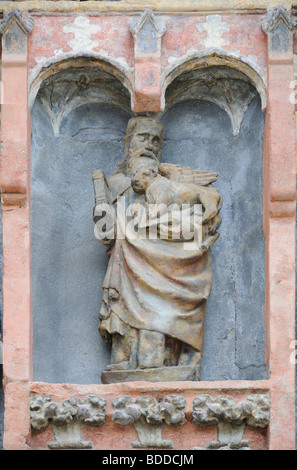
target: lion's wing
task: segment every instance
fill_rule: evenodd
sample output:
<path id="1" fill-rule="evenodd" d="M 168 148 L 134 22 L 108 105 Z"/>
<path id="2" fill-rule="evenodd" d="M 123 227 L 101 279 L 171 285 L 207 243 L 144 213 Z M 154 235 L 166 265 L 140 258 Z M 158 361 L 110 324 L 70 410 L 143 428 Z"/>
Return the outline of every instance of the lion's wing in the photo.
<path id="1" fill-rule="evenodd" d="M 171 180 L 181 183 L 189 183 L 196 184 L 202 186 L 207 186 L 217 181 L 218 179 L 218 174 L 213 172 L 207 171 L 201 171 L 195 170 L 189 167 L 183 167 L 179 165 L 167 163 L 161 163 L 159 166 L 159 173 L 164 177 Z"/>

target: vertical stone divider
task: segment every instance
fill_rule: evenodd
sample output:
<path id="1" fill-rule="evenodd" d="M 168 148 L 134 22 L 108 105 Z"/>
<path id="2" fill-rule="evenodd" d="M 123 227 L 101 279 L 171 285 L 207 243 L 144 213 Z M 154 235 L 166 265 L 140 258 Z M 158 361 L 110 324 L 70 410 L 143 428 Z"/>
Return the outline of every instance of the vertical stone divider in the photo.
<path id="1" fill-rule="evenodd" d="M 294 78 L 293 41 L 294 24 L 290 13 L 281 5 L 268 12 L 262 26 L 268 40 L 268 104 L 265 131 L 264 170 L 264 228 L 266 244 L 266 292 L 267 358 L 269 366 L 271 389 L 271 418 L 269 428 L 269 450 L 295 449 L 295 366 L 293 361 L 291 344 L 295 336 L 295 229 L 296 183 L 295 128 L 294 104 L 290 98 L 291 91 L 290 86 Z"/>
<path id="2" fill-rule="evenodd" d="M 166 26 L 164 22 L 158 18 L 151 10 L 145 9 L 140 18 L 133 21 L 130 25 L 130 29 L 133 35 L 134 41 L 134 88 L 132 108 L 134 112 L 159 112 L 163 107 L 161 102 L 162 98 L 161 86 L 162 76 L 161 53 L 162 48 L 161 46 L 162 38 L 166 30 Z"/>
<path id="3" fill-rule="evenodd" d="M 4 438 L 3 445 L 4 449 L 28 449 L 30 435 L 29 398 L 29 381 L 32 376 L 31 351 L 32 346 L 31 307 L 30 238 L 30 140 L 31 136 L 30 119 L 28 108 L 28 36 L 33 28 L 33 20 L 28 13 L 21 14 L 17 9 L 5 14 L 0 23 L 0 31 L 2 35 L 2 71 L 1 168 L 1 187 L 3 230 L 3 339 L 4 347 L 3 368 L 5 403 Z"/>

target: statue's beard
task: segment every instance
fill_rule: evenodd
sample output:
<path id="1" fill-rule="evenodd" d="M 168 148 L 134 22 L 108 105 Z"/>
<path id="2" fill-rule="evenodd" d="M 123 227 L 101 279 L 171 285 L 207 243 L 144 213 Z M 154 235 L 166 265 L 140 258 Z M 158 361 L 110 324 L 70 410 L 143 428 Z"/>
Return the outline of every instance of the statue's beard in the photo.
<path id="1" fill-rule="evenodd" d="M 133 155 L 129 155 L 127 165 L 128 172 L 130 176 L 134 176 L 135 173 L 141 170 L 148 168 L 152 168 L 158 171 L 159 162 L 157 158 L 155 157 L 154 159 L 150 157 L 138 155 L 138 156 Z"/>
<path id="2" fill-rule="evenodd" d="M 158 161 L 158 159 L 156 155 L 151 151 L 147 150 L 146 150 L 140 154 L 140 157 L 150 158 L 154 160 Z"/>

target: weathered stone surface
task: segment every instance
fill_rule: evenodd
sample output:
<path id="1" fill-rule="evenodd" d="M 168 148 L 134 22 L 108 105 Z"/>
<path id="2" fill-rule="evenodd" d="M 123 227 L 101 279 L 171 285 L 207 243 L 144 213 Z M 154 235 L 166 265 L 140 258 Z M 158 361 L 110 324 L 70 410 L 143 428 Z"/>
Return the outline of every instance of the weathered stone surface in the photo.
<path id="1" fill-rule="evenodd" d="M 5 415 L 4 423 L 3 448 L 5 450 L 29 450 L 30 432 L 29 400 L 29 383 L 24 381 L 12 381 L 5 384 L 5 407 L 4 411 Z"/>
<path id="2" fill-rule="evenodd" d="M 187 423 L 184 412 L 186 401 L 184 397 L 177 395 L 167 395 L 160 403 L 154 398 L 146 396 L 133 399 L 128 395 L 123 395 L 113 400 L 113 406 L 115 410 L 112 418 L 115 423 L 122 425 L 133 425 L 137 433 L 139 441 L 132 442 L 132 447 L 137 448 L 173 448 L 173 441 L 162 439 L 162 427 L 163 423 L 170 425 L 181 426 Z"/>
<path id="3" fill-rule="evenodd" d="M 293 100 L 288 97 L 287 89 L 282 83 L 292 86 L 292 78 L 294 71 L 293 42 L 293 25 L 297 17 L 291 17 L 291 11 L 286 12 L 281 6 L 275 10 L 276 14 L 272 25 L 273 29 L 268 35 L 268 93 L 270 111 L 267 116 L 267 140 L 268 144 L 264 156 L 264 168 L 267 167 L 267 174 L 266 197 L 264 201 L 264 207 L 270 204 L 270 217 L 264 221 L 264 229 L 267 234 L 267 241 L 269 248 L 269 254 L 267 258 L 268 273 L 266 297 L 269 301 L 269 321 L 267 325 L 270 337 L 270 378 L 276 377 L 276 387 L 271 387 L 271 411 L 272 417 L 269 430 L 270 450 L 294 449 L 296 445 L 295 436 L 295 417 L 293 411 L 296 400 L 293 391 L 295 387 L 295 372 L 294 361 L 288 359 L 292 352 L 290 338 L 295 336 L 295 324 L 294 317 L 296 300 L 295 295 L 295 279 L 290 275 L 295 269 L 295 260 L 293 248 L 296 237 L 295 226 L 296 190 L 296 122 L 294 118 L 295 105 Z M 282 242 L 282 251 L 277 248 L 280 239 Z M 281 286 L 283 282 L 287 283 L 285 292 Z M 273 139 L 278 133 L 280 138 Z M 275 45 L 270 43 L 275 38 Z M 283 162 L 284 154 L 286 163 Z"/>
<path id="4" fill-rule="evenodd" d="M 81 437 L 81 423 L 96 427 L 102 426 L 105 422 L 105 414 L 106 400 L 94 395 L 88 396 L 83 399 L 79 398 L 70 398 L 59 404 L 52 402 L 50 397 L 42 396 L 36 396 L 31 399 L 30 406 L 31 425 L 33 429 L 40 430 L 51 424 L 55 440 L 56 441 L 48 443 L 48 447 L 54 449 L 85 449 L 92 448 L 92 443 L 89 441 L 83 441 Z"/>
<path id="5" fill-rule="evenodd" d="M 12 10 L 4 15 L 4 18 L 0 22 L 0 32 L 2 35 L 2 46 L 4 53 L 9 54 L 17 55 L 21 56 L 25 54 L 27 50 L 27 42 L 26 37 L 32 32 L 34 23 L 32 17 L 26 12 L 22 14 L 19 10 Z M 5 58 L 4 61 L 5 64 Z"/>
<path id="6" fill-rule="evenodd" d="M 297 24 L 296 20 L 292 17 L 290 12 L 282 5 L 279 5 L 272 10 L 268 10 L 267 15 L 262 24 L 264 32 L 268 35 L 268 45 L 269 49 L 272 53 L 279 52 L 287 52 L 292 45 L 293 31 Z"/>
<path id="7" fill-rule="evenodd" d="M 222 199 L 217 189 L 211 185 L 219 176 L 215 173 L 195 170 L 179 165 L 161 163 L 163 134 L 163 126 L 157 118 L 140 116 L 130 119 L 127 128 L 123 156 L 115 172 L 107 178 L 99 178 L 97 170 L 93 176 L 95 195 L 94 220 L 96 227 L 98 240 L 109 248 L 110 260 L 103 286 L 103 300 L 99 317 L 99 331 L 104 340 L 112 343 L 111 363 L 106 370 L 122 370 L 118 380 L 139 380 L 143 374 L 131 374 L 131 370 L 156 368 L 153 375 L 155 381 L 165 377 L 161 367 L 192 366 L 197 374 L 187 373 L 187 379 L 199 380 L 199 369 L 204 345 L 204 322 L 206 303 L 211 290 L 212 274 L 210 248 L 220 236 L 217 230 L 222 222 L 219 213 L 222 206 Z M 184 374 L 176 369 L 169 377 L 179 381 Z M 108 377 L 114 382 L 117 376 L 112 373 Z M 107 212 L 113 215 L 108 223 Z M 141 211 L 145 214 L 140 220 L 138 215 Z M 111 235 L 114 228 L 114 236 L 106 237 L 107 233 Z M 197 230 L 200 221 L 201 234 Z M 186 216 L 189 223 L 186 230 Z"/>
<path id="8" fill-rule="evenodd" d="M 266 9 L 268 6 L 273 7 L 279 5 L 279 0 L 213 0 L 211 4 L 206 0 L 199 1 L 199 3 L 193 2 L 182 3 L 178 0 L 163 0 L 161 3 L 160 0 L 150 0 L 150 8 L 155 11 L 164 12 L 178 12 L 183 13 L 187 12 L 208 11 L 216 11 L 221 10 L 225 11 L 237 9 L 241 10 L 250 9 Z M 96 0 L 91 2 L 87 5 L 83 2 L 76 2 L 73 4 L 63 3 L 63 11 L 74 12 L 89 12 L 91 3 L 92 11 L 99 12 L 113 12 L 142 11 L 143 7 L 143 2 L 139 0 Z M 45 0 L 41 0 L 40 7 L 44 11 L 57 11 L 56 1 L 53 5 Z M 31 2 L 27 0 L 22 7 L 21 2 L 18 8 L 26 10 L 31 6 Z M 290 8 L 294 2 L 291 0 L 283 0 L 282 4 L 287 8 Z M 110 4 L 110 1 L 115 2 L 115 4 Z M 35 7 L 34 2 L 32 6 Z"/>
<path id="9" fill-rule="evenodd" d="M 136 112 L 158 112 L 161 108 L 161 94 L 162 78 L 161 55 L 161 41 L 166 29 L 166 21 L 157 17 L 150 9 L 145 9 L 139 18 L 131 20 L 130 24 L 130 28 L 133 35 L 134 43 L 134 55 L 135 59 L 134 70 L 133 111 Z"/>
<path id="10" fill-rule="evenodd" d="M 270 417 L 270 404 L 269 395 L 261 395 L 259 394 L 251 395 L 244 401 L 236 403 L 231 396 L 219 396 L 215 398 L 207 394 L 201 395 L 194 399 L 193 404 L 193 423 L 199 426 L 209 426 L 213 425 L 217 426 L 218 434 L 218 441 L 209 443 L 207 447 L 216 449 L 222 447 L 227 446 L 231 448 L 241 448 L 249 446 L 249 441 L 243 439 L 246 426 L 257 427 L 264 428 L 268 426 Z"/>
<path id="11" fill-rule="evenodd" d="M 217 432 L 215 425 L 199 428 L 190 422 L 192 413 L 192 402 L 200 393 L 208 393 L 215 397 L 224 388 L 237 401 L 245 401 L 248 396 L 253 393 L 266 393 L 269 387 L 266 381 L 204 382 L 161 382 L 151 383 L 143 382 L 122 383 L 114 385 L 91 385 L 36 383 L 31 383 L 31 391 L 35 396 L 39 395 L 50 396 L 53 402 L 59 403 L 69 397 L 84 397 L 92 394 L 107 399 L 106 416 L 106 424 L 99 428 L 83 425 L 82 434 L 85 441 L 92 441 L 94 450 L 126 450 L 131 448 L 131 442 L 139 440 L 136 436 L 133 420 L 138 419 L 141 413 L 139 405 L 135 408 L 135 399 L 142 398 L 147 395 L 155 399 L 158 404 L 164 403 L 166 397 L 173 395 L 177 396 L 178 401 L 169 403 L 173 404 L 175 409 L 174 415 L 178 411 L 184 413 L 188 422 L 183 427 L 166 424 L 163 420 L 162 440 L 172 440 L 175 449 L 188 450 L 197 446 L 207 448 L 208 443 L 216 440 Z M 267 449 L 267 430 L 257 429 L 247 427 L 244 438 L 250 440 L 250 445 L 253 450 Z M 49 426 L 39 431 L 34 431 L 32 435 L 32 449 L 47 449 L 47 442 L 53 441 L 51 427 Z M 119 410 L 125 413 L 120 415 L 124 422 L 120 426 L 112 420 L 112 401 L 128 394 L 131 400 Z M 182 399 L 179 411 L 176 406 L 180 400 L 180 395 Z M 146 407 L 157 410 L 152 404 Z M 178 423 L 181 417 L 177 416 Z M 182 409 L 185 403 L 186 398 L 186 406 Z M 127 425 L 123 427 L 125 421 Z"/>
<path id="12" fill-rule="evenodd" d="M 152 10 L 145 8 L 139 19 L 132 20 L 130 24 L 130 28 L 134 38 L 135 43 L 135 47 L 137 52 L 154 53 L 161 50 L 161 39 L 166 31 L 166 25 L 164 20 L 161 20 L 155 16 Z M 151 58 L 147 57 L 148 61 Z"/>
<path id="13" fill-rule="evenodd" d="M 48 113 L 51 119 L 52 126 L 56 137 L 59 137 L 61 124 L 73 110 L 83 105 L 90 105 L 94 103 L 108 103 L 130 113 L 130 97 L 128 92 L 123 86 L 120 81 L 108 73 L 96 68 L 88 68 L 88 60 L 86 59 L 79 68 L 77 61 L 76 67 L 71 67 L 56 74 L 44 81 L 39 92 L 39 97 Z"/>
<path id="14" fill-rule="evenodd" d="M 205 69 L 200 69 L 185 73 L 180 76 L 171 83 L 166 91 L 166 99 L 167 109 L 179 102 L 191 100 L 203 100 L 215 103 L 227 113 L 230 119 L 234 137 L 239 134 L 242 121 L 249 106 L 257 94 L 256 89 L 251 84 L 247 76 L 238 70 L 234 70 L 229 67 L 217 67 L 212 66 Z"/>
<path id="15" fill-rule="evenodd" d="M 16 25 L 23 31 L 23 33 L 27 35 L 31 33 L 33 29 L 34 23 L 32 16 L 28 14 L 28 12 L 23 13 L 19 10 L 12 10 L 4 15 L 4 18 L 0 22 L 0 33 L 3 35 L 12 28 Z"/>
<path id="16" fill-rule="evenodd" d="M 1 74 L 1 177 L 1 188 L 3 245 L 5 269 L 3 279 L 3 295 L 5 310 L 3 321 L 4 341 L 4 361 L 3 368 L 5 392 L 5 428 L 3 440 L 3 447 L 8 450 L 27 449 L 30 433 L 28 401 L 31 358 L 30 342 L 32 337 L 30 329 L 31 311 L 30 267 L 30 220 L 28 207 L 29 179 L 29 146 L 30 135 L 29 124 L 30 120 L 27 107 L 28 73 L 27 43 L 29 34 L 32 30 L 34 20 L 26 13 L 22 14 L 16 10 L 11 13 L 5 12 L 0 26 L 2 35 Z"/>

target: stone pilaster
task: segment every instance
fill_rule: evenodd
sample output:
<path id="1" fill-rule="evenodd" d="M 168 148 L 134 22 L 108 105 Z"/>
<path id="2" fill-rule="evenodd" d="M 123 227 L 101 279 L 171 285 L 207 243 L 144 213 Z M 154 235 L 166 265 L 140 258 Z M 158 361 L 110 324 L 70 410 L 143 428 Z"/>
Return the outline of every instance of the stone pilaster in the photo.
<path id="1" fill-rule="evenodd" d="M 161 109 L 161 76 L 162 72 L 161 59 L 161 41 L 166 29 L 165 23 L 157 18 L 151 10 L 145 9 L 139 20 L 131 22 L 131 30 L 134 40 L 134 52 L 135 56 L 134 73 L 134 90 L 133 103 L 132 107 L 135 112 L 159 112 Z"/>
<path id="2" fill-rule="evenodd" d="M 1 185 L 3 232 L 3 310 L 4 352 L 5 420 L 4 449 L 27 449 L 26 441 L 30 431 L 30 425 L 28 408 L 29 390 L 29 382 L 31 374 L 31 296 L 30 265 L 30 117 L 28 109 L 28 36 L 33 28 L 33 19 L 27 14 L 14 10 L 5 15 L 0 24 L 0 31 L 2 35 L 2 104 L 1 137 L 2 146 L 1 155 Z"/>
<path id="3" fill-rule="evenodd" d="M 295 221 L 296 195 L 296 169 L 294 105 L 290 99 L 290 85 L 294 78 L 293 41 L 294 23 L 290 13 L 282 5 L 268 12 L 263 24 L 263 29 L 267 35 L 268 41 L 267 61 L 268 65 L 268 103 L 265 133 L 264 166 L 264 225 L 266 244 L 266 312 L 268 336 L 267 352 L 271 383 L 271 421 L 269 429 L 269 449 L 295 449 L 295 399 L 294 395 L 295 383 L 295 365 L 290 359 L 293 350 L 289 348 L 295 336 Z"/>

